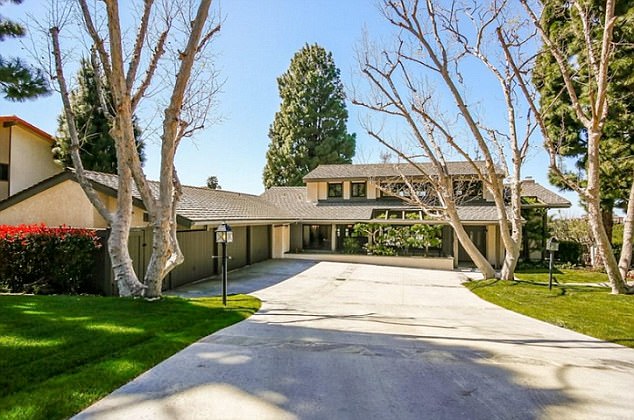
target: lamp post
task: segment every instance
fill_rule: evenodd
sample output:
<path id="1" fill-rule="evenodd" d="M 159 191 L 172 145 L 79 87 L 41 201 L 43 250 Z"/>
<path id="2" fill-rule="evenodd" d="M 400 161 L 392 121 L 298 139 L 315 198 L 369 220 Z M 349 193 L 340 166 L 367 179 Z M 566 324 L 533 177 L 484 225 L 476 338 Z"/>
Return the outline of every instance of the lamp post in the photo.
<path id="1" fill-rule="evenodd" d="M 222 289 L 223 305 L 226 306 L 227 294 L 227 271 L 228 261 L 227 248 L 227 244 L 233 242 L 233 233 L 231 227 L 227 224 L 223 222 L 221 225 L 219 225 L 215 232 L 216 238 L 216 242 L 222 245 Z"/>
<path id="2" fill-rule="evenodd" d="M 548 239 L 546 246 L 546 250 L 550 252 L 549 269 L 549 290 L 552 290 L 552 283 L 553 277 L 552 275 L 554 259 L 554 252 L 559 250 L 559 240 L 555 237 L 551 237 L 553 238 Z"/>

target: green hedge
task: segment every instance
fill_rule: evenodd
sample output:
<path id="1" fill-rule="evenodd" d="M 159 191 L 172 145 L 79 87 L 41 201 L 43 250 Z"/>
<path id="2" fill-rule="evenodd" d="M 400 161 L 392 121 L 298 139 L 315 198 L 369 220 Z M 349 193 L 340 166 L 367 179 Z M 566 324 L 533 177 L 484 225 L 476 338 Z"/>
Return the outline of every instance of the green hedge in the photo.
<path id="1" fill-rule="evenodd" d="M 22 225 L 18 226 L 0 226 L 0 287 L 6 291 L 18 293 L 23 292 L 48 294 L 52 293 L 63 294 L 74 294 L 91 292 L 93 264 L 95 251 L 101 246 L 98 238 L 94 232 L 89 230 L 64 227 L 53 228 L 42 225 Z"/>

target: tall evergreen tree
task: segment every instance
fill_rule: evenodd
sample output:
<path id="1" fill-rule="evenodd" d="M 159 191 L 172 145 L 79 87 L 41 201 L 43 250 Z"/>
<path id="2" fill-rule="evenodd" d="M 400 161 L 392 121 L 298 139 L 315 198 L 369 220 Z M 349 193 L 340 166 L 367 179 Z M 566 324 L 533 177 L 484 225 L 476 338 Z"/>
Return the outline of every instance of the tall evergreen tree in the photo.
<path id="1" fill-rule="evenodd" d="M 117 166 L 116 147 L 110 133 L 110 123 L 101 105 L 98 95 L 95 73 L 89 60 L 82 59 L 78 77 L 78 86 L 71 94 L 71 104 L 75 117 L 75 122 L 82 141 L 80 152 L 84 169 L 109 173 L 117 173 Z M 58 117 L 58 128 L 57 143 L 54 149 L 54 157 L 64 166 L 72 167 L 73 163 L 70 154 L 70 146 L 71 142 L 64 112 Z M 143 149 L 144 145 L 140 138 L 140 131 L 135 122 L 135 135 L 137 139 L 137 147 L 142 161 L 144 161 Z M 111 95 L 106 85 L 107 107 L 112 103 Z"/>
<path id="2" fill-rule="evenodd" d="M 600 148 L 601 160 L 601 202 L 604 224 L 611 239 L 612 215 L 614 207 L 623 205 L 633 182 L 634 168 L 634 142 L 633 138 L 634 116 L 634 75 L 631 70 L 634 65 L 634 0 L 624 0 L 616 3 L 615 15 L 619 16 L 614 31 L 615 48 L 609 68 L 610 80 L 609 87 L 610 107 Z M 582 123 L 578 120 L 564 85 L 563 77 L 552 54 L 542 54 L 537 61 L 534 78 L 540 94 L 540 102 L 547 128 L 552 138 L 559 142 L 558 154 L 563 158 L 574 160 L 574 167 L 569 169 L 565 175 L 574 179 L 583 179 L 587 162 L 587 134 Z M 571 62 L 576 63 L 575 89 L 581 101 L 589 105 L 587 75 L 590 66 L 579 20 L 572 17 L 576 10 L 560 0 L 545 0 L 541 19 L 544 26 Z M 583 4 L 589 8 L 596 28 L 592 31 L 598 49 L 602 34 L 601 17 L 605 12 L 604 8 L 605 2 L 601 0 L 589 0 Z M 567 187 L 564 181 L 551 173 L 551 182 L 563 189 Z"/>
<path id="3" fill-rule="evenodd" d="M 317 44 L 311 45 L 307 44 L 293 56 L 288 71 L 278 78 L 278 84 L 281 101 L 280 110 L 275 114 L 274 121 L 269 132 L 270 144 L 267 153 L 267 161 L 264 171 L 264 184 L 266 188 L 273 186 L 303 186 L 303 176 L 320 164 L 351 163 L 355 150 L 355 134 L 348 134 L 346 125 L 348 114 L 345 104 L 345 95 L 339 70 L 335 65 L 332 54 Z"/>
<path id="4" fill-rule="evenodd" d="M 49 93 L 48 84 L 41 70 L 29 67 L 20 58 L 14 57 L 7 58 L 0 55 L 0 90 L 6 99 L 14 101 L 22 101 Z M 26 32 L 23 26 L 0 15 L 0 41 L 4 41 L 7 38 L 16 38 L 23 37 Z M 7 0 L 15 4 L 20 4 L 23 0 Z M 8 1 L 6 0 L 0 0 L 0 7 Z"/>

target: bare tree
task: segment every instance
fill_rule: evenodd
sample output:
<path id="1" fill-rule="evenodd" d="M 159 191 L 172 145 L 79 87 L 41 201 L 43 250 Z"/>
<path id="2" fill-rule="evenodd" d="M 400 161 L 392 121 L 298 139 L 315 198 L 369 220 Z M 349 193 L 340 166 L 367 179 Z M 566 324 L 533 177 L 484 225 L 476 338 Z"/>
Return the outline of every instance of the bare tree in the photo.
<path id="1" fill-rule="evenodd" d="M 184 260 L 176 236 L 176 207 L 181 194 L 181 188 L 174 165 L 174 157 L 180 141 L 204 126 L 207 113 L 217 89 L 213 75 L 204 74 L 194 64 L 205 56 L 209 42 L 220 29 L 220 24 L 209 18 L 210 0 L 201 0 L 197 6 L 189 0 L 165 1 L 144 0 L 133 42 L 126 49 L 125 32 L 121 25 L 119 2 L 115 0 L 104 0 L 102 5 L 90 3 L 86 0 L 77 0 L 84 30 L 91 42 L 91 55 L 95 71 L 105 79 L 112 93 L 113 104 L 108 113 L 112 126 L 110 134 L 115 140 L 117 151 L 119 183 L 117 210 L 110 214 L 97 195 L 90 192 L 89 184 L 78 169 L 80 183 L 95 206 L 109 223 L 112 229 L 111 240 L 117 244 L 109 247 L 121 294 L 144 295 L 149 298 L 160 297 L 163 277 Z M 160 131 L 161 147 L 161 168 L 158 186 L 154 190 L 143 172 L 140 158 L 135 148 L 133 117 L 135 111 L 156 85 L 167 94 Z M 134 183 L 144 203 L 153 233 L 153 248 L 143 285 L 139 283 L 132 269 L 127 251 L 127 232 L 130 228 L 132 205 L 132 187 Z M 64 77 L 60 33 L 63 27 L 53 26 L 50 31 L 56 63 L 58 81 L 68 120 L 73 121 Z M 82 168 L 78 151 L 79 139 L 75 128 L 69 130 L 73 139 L 73 158 L 76 167 Z"/>
<path id="2" fill-rule="evenodd" d="M 528 83 L 530 73 L 524 72 L 519 66 L 515 66 L 514 71 L 541 129 L 550 158 L 550 167 L 572 190 L 576 191 L 587 205 L 589 225 L 611 285 L 612 293 L 616 294 L 633 292 L 624 279 L 631 260 L 631 245 L 634 214 L 633 193 L 631 193 L 627 212 L 624 236 L 628 243 L 624 242 L 624 249 L 628 247 L 630 254 L 621 258 L 620 265 L 612 251 L 601 214 L 600 199 L 600 168 L 601 158 L 599 150 L 609 106 L 608 88 L 609 80 L 608 68 L 614 48 L 613 33 L 617 18 L 614 13 L 615 0 L 606 0 L 603 16 L 594 16 L 582 1 L 572 1 L 567 5 L 575 12 L 571 15 L 578 20 L 579 37 L 584 41 L 589 64 L 583 73 L 577 72 L 574 67 L 574 63 L 567 59 L 561 47 L 552 39 L 548 30 L 542 26 L 535 3 L 524 0 L 520 1 L 543 43 L 547 54 L 551 54 L 557 64 L 565 85 L 565 91 L 576 116 L 585 128 L 587 136 L 587 175 L 583 182 L 566 176 L 560 165 L 557 139 L 550 138 L 540 111 Z M 587 93 L 588 105 L 582 101 L 578 92 L 580 84 Z M 506 51 L 510 43 L 502 35 L 500 38 Z M 600 42 L 595 42 L 593 30 L 601 33 Z M 556 100 L 564 100 L 562 95 Z"/>
<path id="3" fill-rule="evenodd" d="M 529 141 L 536 127 L 529 115 L 521 116 L 526 107 L 519 103 L 518 84 L 510 62 L 498 46 L 491 51 L 486 49 L 494 44 L 496 30 L 509 20 L 506 1 L 492 1 L 485 5 L 475 2 L 453 1 L 446 7 L 432 0 L 384 1 L 382 10 L 385 17 L 398 31 L 394 49 L 367 48 L 360 56 L 361 71 L 373 89 L 370 99 L 356 100 L 357 104 L 387 116 L 400 118 L 406 123 L 410 135 L 416 140 L 418 151 L 408 153 L 381 133 L 369 127 L 369 133 L 405 160 L 413 162 L 412 155 L 431 161 L 436 168 L 433 174 L 427 174 L 437 185 L 436 190 L 447 212 L 459 240 L 479 268 L 489 273 L 488 267 L 480 268 L 479 257 L 474 251 L 455 210 L 456 202 L 452 190 L 444 156 L 449 153 L 468 163 L 493 199 L 498 216 L 501 240 L 506 251 L 501 273 L 502 279 L 513 279 L 522 241 L 521 190 L 521 169 L 529 148 Z M 486 124 L 487 117 L 478 111 L 477 98 L 468 98 L 469 82 L 465 68 L 473 65 L 473 59 L 477 59 L 498 84 L 505 108 L 507 129 Z M 524 58 L 521 49 L 531 36 L 519 20 L 512 28 L 516 41 L 508 50 L 517 57 Z M 439 90 L 453 103 L 448 105 L 441 100 Z M 475 152 L 471 152 L 465 137 L 472 139 Z M 484 165 L 476 164 L 482 158 Z M 432 86 L 433 81 L 440 87 Z"/>

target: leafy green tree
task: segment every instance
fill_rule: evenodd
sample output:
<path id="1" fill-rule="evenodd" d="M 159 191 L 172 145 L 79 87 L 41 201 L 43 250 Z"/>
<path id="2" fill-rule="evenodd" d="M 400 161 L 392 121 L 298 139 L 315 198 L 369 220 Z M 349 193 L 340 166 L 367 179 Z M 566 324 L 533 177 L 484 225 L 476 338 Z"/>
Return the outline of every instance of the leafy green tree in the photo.
<path id="1" fill-rule="evenodd" d="M 94 71 L 89 60 L 82 59 L 78 77 L 78 87 L 70 94 L 71 106 L 74 112 L 76 125 L 82 141 L 80 152 L 84 169 L 108 173 L 117 173 L 117 165 L 116 149 L 114 141 L 109 132 L 111 127 L 98 95 L 98 90 Z M 73 167 L 70 151 L 71 142 L 64 112 L 58 117 L 58 133 L 56 146 L 53 150 L 55 159 L 66 167 Z M 135 122 L 135 136 L 137 140 L 137 149 L 143 162 L 144 160 L 144 145 L 140 138 L 140 131 Z M 112 102 L 111 94 L 105 86 L 106 106 L 111 106 Z"/>
<path id="2" fill-rule="evenodd" d="M 48 84 L 41 70 L 30 67 L 23 62 L 20 58 L 14 57 L 8 58 L 0 55 L 0 90 L 6 99 L 13 101 L 22 101 L 49 93 Z M 23 37 L 26 33 L 23 26 L 0 15 L 0 41 L 4 41 L 7 38 L 16 38 Z M 16 4 L 20 4 L 23 0 L 8 0 L 10 2 Z M 4 5 L 8 1 L 6 0 L 0 0 L 0 6 Z"/>
<path id="3" fill-rule="evenodd" d="M 613 208 L 623 206 L 633 181 L 634 167 L 634 141 L 631 136 L 634 123 L 634 77 L 631 70 L 634 65 L 634 0 L 616 2 L 615 16 L 619 16 L 614 31 L 615 48 L 609 68 L 610 80 L 608 91 L 610 106 L 600 147 L 601 161 L 601 203 L 603 218 L 607 233 L 611 237 Z M 575 166 L 566 171 L 564 176 L 583 181 L 587 162 L 587 133 L 572 107 L 570 98 L 566 91 L 560 70 L 552 54 L 540 54 L 534 73 L 534 80 L 539 90 L 544 119 L 551 138 L 558 141 L 558 154 L 564 159 L 571 159 Z M 545 0 L 541 18 L 543 25 L 571 62 L 575 64 L 575 90 L 583 105 L 590 106 L 587 80 L 589 65 L 584 39 L 580 35 L 580 19 L 573 19 L 574 8 L 559 0 Z M 591 24 L 597 26 L 591 31 L 598 45 L 602 34 L 601 16 L 605 13 L 603 0 L 589 0 L 583 4 L 590 9 Z M 551 173 L 551 182 L 563 189 L 568 189 L 563 179 Z"/>
<path id="4" fill-rule="evenodd" d="M 339 71 L 335 65 L 332 54 L 320 46 L 307 44 L 292 58 L 289 70 L 277 79 L 281 101 L 280 110 L 275 114 L 274 121 L 269 132 L 270 144 L 267 153 L 267 160 L 263 176 L 265 187 L 280 186 L 302 186 L 302 177 L 320 164 L 351 163 L 355 150 L 355 134 L 348 134 L 346 125 L 348 114 L 345 104 L 345 95 Z"/>
<path id="5" fill-rule="evenodd" d="M 222 189 L 221 185 L 219 183 L 217 176 L 211 176 L 207 178 L 207 186 L 209 189 L 218 190 Z"/>

